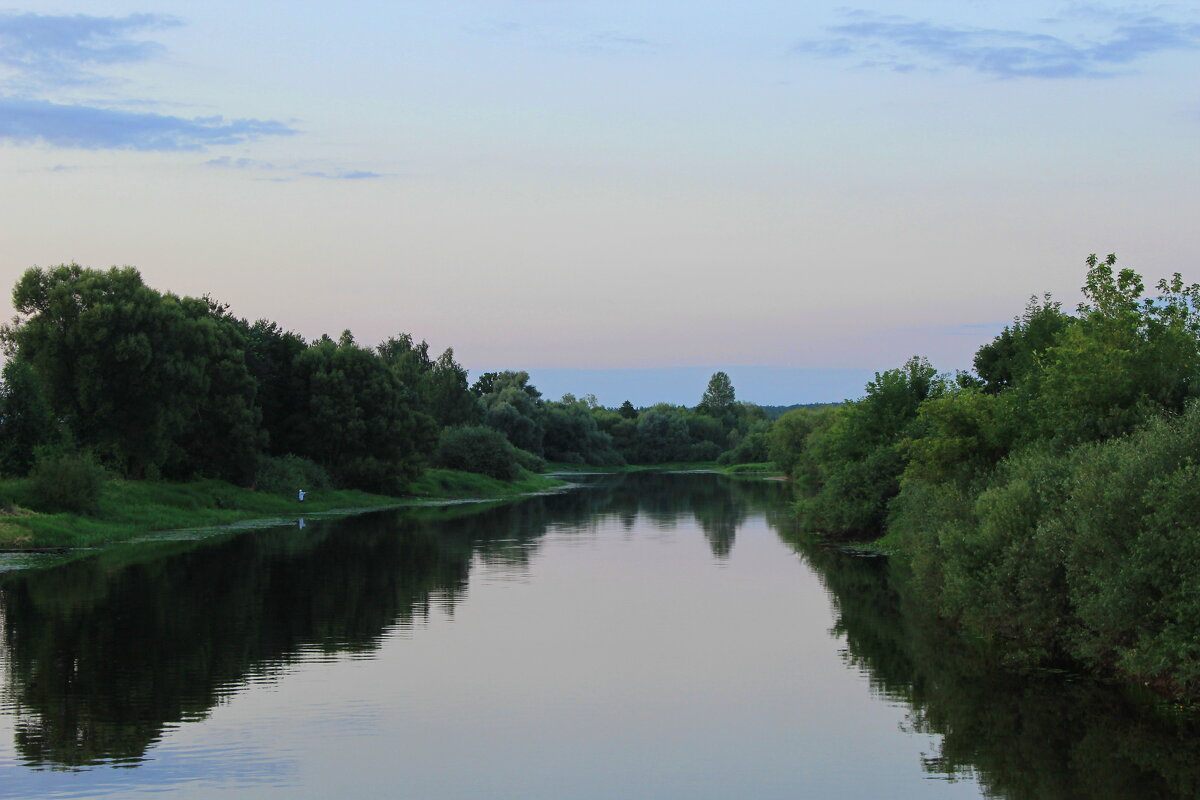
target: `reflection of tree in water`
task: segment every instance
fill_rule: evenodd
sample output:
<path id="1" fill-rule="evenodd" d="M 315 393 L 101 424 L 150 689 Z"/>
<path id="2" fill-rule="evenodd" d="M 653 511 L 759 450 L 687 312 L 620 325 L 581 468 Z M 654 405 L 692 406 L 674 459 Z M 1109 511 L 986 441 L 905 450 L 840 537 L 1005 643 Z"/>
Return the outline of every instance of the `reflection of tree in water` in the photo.
<path id="1" fill-rule="evenodd" d="M 203 718 L 218 701 L 254 676 L 271 674 L 315 649 L 327 653 L 372 653 L 388 629 L 425 619 L 433 601 L 450 609 L 464 595 L 473 558 L 500 569 L 525 570 L 548 528 L 587 531 L 608 521 L 629 526 L 638 516 L 673 522 L 682 515 L 695 515 L 719 558 L 729 553 L 735 529 L 751 508 L 762 507 L 779 489 L 707 475 L 648 474 L 595 478 L 586 489 L 490 507 L 465 504 L 403 512 L 385 512 L 307 525 L 305 529 L 276 529 L 193 542 L 161 543 L 119 547 L 52 569 L 13 574 L 0 581 L 9 676 L 5 691 L 17 711 L 17 747 L 30 765 L 74 766 L 141 758 L 168 723 Z"/>
<path id="2" fill-rule="evenodd" d="M 555 519 L 559 521 L 561 511 L 573 516 L 580 525 L 596 526 L 613 519 L 628 529 L 640 515 L 660 528 L 674 528 L 682 517 L 692 516 L 703 532 L 716 558 L 727 559 L 733 546 L 737 530 L 752 512 L 762 512 L 778 508 L 781 488 L 777 483 L 751 479 L 734 479 L 715 473 L 686 473 L 646 472 L 608 476 L 590 483 L 588 490 L 560 496 L 569 511 L 554 505 Z"/>
<path id="3" fill-rule="evenodd" d="M 328 653 L 372 653 L 388 629 L 420 622 L 435 602 L 451 606 L 464 596 L 473 558 L 502 569 L 526 570 L 547 529 L 586 532 L 604 524 L 632 527 L 639 518 L 673 526 L 682 517 L 695 517 L 718 559 L 729 553 L 737 529 L 751 513 L 766 512 L 768 520 L 819 573 L 833 601 L 848 663 L 867 675 L 875 692 L 908 705 L 911 729 L 941 736 L 940 748 L 924 765 L 934 774 L 974 774 L 992 795 L 1013 800 L 1116 797 L 1139 800 L 1200 797 L 1200 725 L 1194 717 L 1155 714 L 1136 700 L 1090 681 L 1005 673 L 995 668 L 997 659 L 947 630 L 908 588 L 902 568 L 883 559 L 853 558 L 797 535 L 777 485 L 715 476 L 648 473 L 590 478 L 588 489 L 489 508 L 463 506 L 369 515 L 292 530 L 273 530 L 196 542 L 121 547 L 53 569 L 9 575 L 0 581 L 0 603 L 8 672 L 7 698 L 17 709 L 17 746 L 29 764 L 68 766 L 141 758 L 168 723 L 204 717 L 217 702 L 253 677 L 271 674 L 314 649 Z"/>
<path id="4" fill-rule="evenodd" d="M 984 652 L 937 620 L 907 585 L 902 567 L 885 559 L 858 558 L 823 546 L 795 531 L 795 526 L 780 519 L 779 532 L 814 567 L 829 592 L 838 619 L 833 633 L 846 636 L 846 661 L 868 675 L 875 692 L 910 706 L 909 723 L 913 731 L 941 735 L 940 752 L 925 761 L 927 771 L 948 775 L 974 774 L 991 796 L 1016 800 L 1059 800 L 1063 798 L 1121 798 L 1125 800 L 1168 800 L 1200 797 L 1200 721 L 1194 716 L 1165 714 L 1113 688 L 1087 680 L 1072 680 L 1056 675 L 1020 675 L 997 668 L 998 654 Z"/>
<path id="5" fill-rule="evenodd" d="M 465 588 L 472 550 L 470 539 L 437 535 L 438 524 L 377 514 L 294 530 L 273 530 L 198 543 L 121 548 L 57 568 L 15 576 L 0 586 L 6 616 L 5 641 L 10 663 L 10 694 L 18 709 L 17 742 L 21 755 L 34 764 L 83 765 L 106 759 L 136 759 L 158 738 L 165 723 L 201 717 L 248 676 L 293 660 L 301 649 L 351 653 L 374 650 L 385 628 L 427 616 L 431 592 L 452 602 Z"/>

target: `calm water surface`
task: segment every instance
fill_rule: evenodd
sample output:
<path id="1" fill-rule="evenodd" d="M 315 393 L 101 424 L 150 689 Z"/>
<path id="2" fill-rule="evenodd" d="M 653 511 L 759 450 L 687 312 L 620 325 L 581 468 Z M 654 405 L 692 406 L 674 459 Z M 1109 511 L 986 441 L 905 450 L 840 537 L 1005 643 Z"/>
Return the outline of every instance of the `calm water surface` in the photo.
<path id="1" fill-rule="evenodd" d="M 1200 794 L 1200 731 L 1191 717 L 1162 715 L 1111 689 L 1067 676 L 1017 677 L 991 669 L 992 660 L 948 633 L 906 595 L 897 566 L 820 547 L 790 530 L 782 485 L 702 474 L 641 474 L 591 478 L 582 489 L 485 510 L 467 506 L 396 512 L 206 538 L 115 547 L 48 568 L 11 570 L 0 576 L 0 797 L 171 797 L 632 798 L 1192 798 Z"/>

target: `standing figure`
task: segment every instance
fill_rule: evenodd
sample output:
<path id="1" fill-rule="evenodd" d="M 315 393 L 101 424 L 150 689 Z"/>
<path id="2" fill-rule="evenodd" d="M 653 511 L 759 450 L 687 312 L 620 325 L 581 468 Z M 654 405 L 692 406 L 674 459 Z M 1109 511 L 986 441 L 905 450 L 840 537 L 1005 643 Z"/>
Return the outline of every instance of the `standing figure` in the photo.
<path id="1" fill-rule="evenodd" d="M 303 502 L 305 497 L 305 490 L 301 489 L 298 492 L 298 498 L 299 502 Z"/>

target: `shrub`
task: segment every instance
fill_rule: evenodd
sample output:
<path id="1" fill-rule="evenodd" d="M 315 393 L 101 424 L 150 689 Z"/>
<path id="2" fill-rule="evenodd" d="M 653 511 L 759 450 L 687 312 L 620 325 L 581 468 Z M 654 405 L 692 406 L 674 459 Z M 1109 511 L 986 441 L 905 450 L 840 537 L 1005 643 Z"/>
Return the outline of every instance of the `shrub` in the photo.
<path id="1" fill-rule="evenodd" d="M 767 461 L 769 457 L 768 446 L 768 433 L 764 430 L 756 430 L 741 438 L 737 445 L 724 453 L 716 460 L 722 464 L 759 463 Z"/>
<path id="2" fill-rule="evenodd" d="M 539 473 L 546 469 L 546 463 L 545 459 L 531 452 L 518 448 L 514 447 L 518 464 L 522 468 L 531 472 Z"/>
<path id="3" fill-rule="evenodd" d="M 704 462 L 716 461 L 721 454 L 721 449 L 719 445 L 709 441 L 702 441 L 687 446 L 685 452 L 685 461 Z"/>
<path id="4" fill-rule="evenodd" d="M 482 474 L 501 480 L 511 481 L 517 478 L 522 467 L 522 458 L 528 463 L 540 458 L 514 447 L 503 434 L 492 428 L 484 426 L 458 426 L 443 430 L 433 457 L 433 463 L 437 466 Z"/>
<path id="5" fill-rule="evenodd" d="M 101 490 L 106 479 L 106 472 L 89 453 L 56 453 L 39 451 L 29 478 L 29 502 L 35 510 L 54 511 L 65 511 L 83 514 L 94 513 L 98 508 Z"/>
<path id="6" fill-rule="evenodd" d="M 298 489 L 309 491 L 318 491 L 332 488 L 332 483 L 326 470 L 311 460 L 290 454 L 279 457 L 261 457 L 255 477 L 254 488 L 260 491 L 273 494 L 295 494 Z"/>

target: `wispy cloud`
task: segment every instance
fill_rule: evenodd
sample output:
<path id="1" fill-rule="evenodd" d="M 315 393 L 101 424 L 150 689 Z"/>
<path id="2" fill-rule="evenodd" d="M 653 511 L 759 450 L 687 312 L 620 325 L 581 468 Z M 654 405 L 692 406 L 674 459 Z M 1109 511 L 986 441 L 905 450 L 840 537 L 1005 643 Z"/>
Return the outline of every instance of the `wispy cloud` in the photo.
<path id="1" fill-rule="evenodd" d="M 193 118 L 124 111 L 17 98 L 0 98 L 0 139 L 17 144 L 45 144 L 56 147 L 96 150 L 104 149 L 148 151 L 169 151 L 202 150 L 209 146 L 237 144 L 265 136 L 293 135 L 296 130 L 276 121 L 249 119 L 226 120 L 221 117 L 203 117 Z"/>
<path id="2" fill-rule="evenodd" d="M 306 169 L 300 164 L 280 164 L 249 158 L 218 157 L 204 162 L 205 166 L 215 168 L 241 170 L 252 172 L 270 172 L 272 176 L 259 179 L 280 182 L 286 182 L 303 178 L 330 180 L 363 180 L 390 177 L 385 174 L 371 171 L 339 169 L 328 171 Z"/>
<path id="3" fill-rule="evenodd" d="M 381 173 L 359 170 L 352 170 L 348 171 L 338 171 L 332 172 L 310 171 L 301 174 L 306 177 L 336 180 L 356 180 L 373 179 L 386 177 Z"/>
<path id="4" fill-rule="evenodd" d="M 829 37 L 802 41 L 795 50 L 832 58 L 854 58 L 863 67 L 881 67 L 899 71 L 962 68 L 1001 78 L 1104 78 L 1119 74 L 1119 68 L 1160 52 L 1200 48 L 1200 24 L 1174 22 L 1158 16 L 1130 14 L 1112 15 L 1108 30 L 1101 38 L 1076 38 L 1019 30 L 944 25 L 895 15 L 883 16 L 852 10 L 849 22 L 828 28 Z"/>
<path id="5" fill-rule="evenodd" d="M 18 88 L 73 86 L 97 82 L 99 78 L 92 70 L 96 67 L 142 62 L 160 55 L 165 50 L 161 44 L 132 38 L 133 34 L 179 26 L 181 22 L 173 17 L 156 14 L 133 14 L 123 17 L 100 17 L 84 15 L 58 16 L 27 13 L 0 13 L 0 64 L 17 73 L 7 83 Z"/>
<path id="6" fill-rule="evenodd" d="M 161 108 L 167 104 L 125 99 L 63 101 L 63 91 L 106 83 L 97 69 L 146 62 L 166 51 L 160 43 L 139 39 L 134 36 L 183 25 L 176 17 L 147 13 L 116 17 L 102 17 L 79 14 L 58 16 L 27 13 L 0 13 L 0 88 L 7 90 L 0 94 L 0 140 L 20 145 L 38 144 L 60 148 L 149 151 L 196 151 L 212 146 L 237 144 L 268 136 L 285 136 L 297 133 L 293 127 L 280 121 L 252 119 L 227 119 L 220 116 L 189 117 L 123 108 L 131 105 Z"/>
<path id="7" fill-rule="evenodd" d="M 179 112 L 178 104 L 140 98 L 114 96 L 97 99 L 114 87 L 102 75 L 104 68 L 148 62 L 166 52 L 163 44 L 141 38 L 149 32 L 178 27 L 184 23 L 171 16 L 146 13 L 115 17 L 0 12 L 0 142 L 82 150 L 171 151 L 204 151 L 214 147 L 244 144 L 265 137 L 293 136 L 299 132 L 292 124 L 274 120 L 212 116 L 188 116 Z M 246 157 L 224 157 L 210 158 L 206 166 L 268 173 L 262 180 L 288 181 L 303 177 L 336 180 L 357 180 L 387 177 L 380 173 L 363 170 L 302 171 L 327 164 L 312 161 L 282 165 Z"/>
<path id="8" fill-rule="evenodd" d="M 279 168 L 273 163 L 251 158 L 233 158 L 225 156 L 204 161 L 205 166 L 217 168 L 240 169 L 274 170 Z"/>

